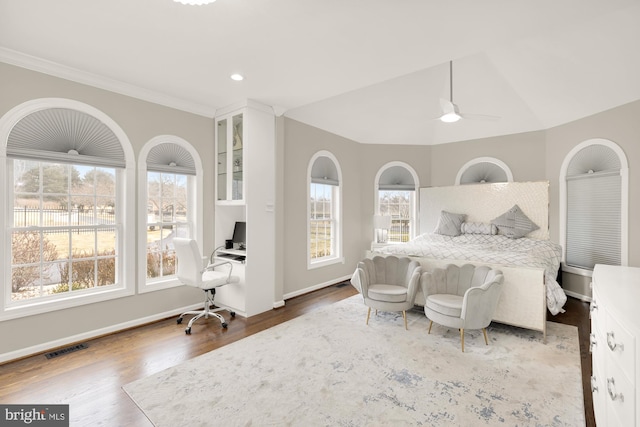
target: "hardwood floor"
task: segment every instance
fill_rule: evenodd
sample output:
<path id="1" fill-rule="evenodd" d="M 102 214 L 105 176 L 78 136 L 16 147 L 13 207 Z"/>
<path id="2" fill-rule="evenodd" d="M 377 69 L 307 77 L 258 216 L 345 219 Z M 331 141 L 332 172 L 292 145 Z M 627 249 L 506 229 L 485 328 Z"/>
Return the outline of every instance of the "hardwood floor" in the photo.
<path id="1" fill-rule="evenodd" d="M 301 315 L 318 307 L 330 304 L 357 293 L 351 285 L 341 286 L 332 286 L 288 300 L 284 307 L 246 319 L 239 316 L 230 320 L 228 329 L 223 329 L 212 322 L 196 322 L 189 337 L 184 334 L 184 325 L 176 324 L 175 317 L 96 339 L 87 341 L 88 348 L 47 360 L 43 354 L 0 365 L 0 404 L 48 404 L 61 403 L 70 404 L 71 426 L 151 426 L 151 424 L 121 388 L 125 384 L 172 366 Z M 592 408 L 590 386 L 591 365 L 589 351 L 589 331 L 588 304 L 571 298 L 566 305 L 567 312 L 549 320 L 574 325 L 579 328 L 587 427 L 595 426 Z"/>

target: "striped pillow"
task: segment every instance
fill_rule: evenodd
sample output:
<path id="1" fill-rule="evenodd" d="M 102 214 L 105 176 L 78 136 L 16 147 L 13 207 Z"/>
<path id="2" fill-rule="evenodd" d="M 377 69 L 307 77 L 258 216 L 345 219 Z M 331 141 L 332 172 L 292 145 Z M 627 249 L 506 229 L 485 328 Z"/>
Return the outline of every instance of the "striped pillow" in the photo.
<path id="1" fill-rule="evenodd" d="M 498 227 L 499 233 L 514 239 L 524 237 L 529 233 L 540 228 L 526 216 L 519 207 L 518 205 L 514 205 L 513 207 L 500 216 L 491 221 Z"/>

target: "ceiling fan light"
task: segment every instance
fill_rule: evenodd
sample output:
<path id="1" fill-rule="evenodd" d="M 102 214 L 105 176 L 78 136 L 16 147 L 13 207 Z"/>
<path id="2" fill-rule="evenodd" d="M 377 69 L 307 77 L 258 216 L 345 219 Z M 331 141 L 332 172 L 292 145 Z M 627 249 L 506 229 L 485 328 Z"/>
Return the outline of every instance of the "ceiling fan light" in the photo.
<path id="1" fill-rule="evenodd" d="M 450 113 L 443 114 L 440 118 L 441 121 L 445 123 L 452 123 L 456 122 L 461 119 L 461 116 L 455 112 L 448 112 Z"/>

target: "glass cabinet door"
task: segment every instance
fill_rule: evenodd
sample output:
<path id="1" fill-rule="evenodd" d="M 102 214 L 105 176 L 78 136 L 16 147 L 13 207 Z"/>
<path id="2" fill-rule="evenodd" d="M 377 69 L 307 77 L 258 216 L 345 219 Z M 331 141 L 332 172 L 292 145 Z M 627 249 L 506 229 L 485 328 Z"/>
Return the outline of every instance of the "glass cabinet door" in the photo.
<path id="1" fill-rule="evenodd" d="M 233 170 L 232 179 L 232 200 L 243 200 L 243 117 L 241 113 L 232 117 L 232 136 L 233 140 L 232 145 L 232 166 Z"/>
<path id="2" fill-rule="evenodd" d="M 228 128 L 226 119 L 218 122 L 217 125 L 217 194 L 217 200 L 227 200 L 227 131 Z"/>
<path id="3" fill-rule="evenodd" d="M 243 183 L 244 179 L 243 166 L 244 161 L 243 156 L 243 114 L 240 113 L 226 118 L 222 118 L 217 121 L 217 141 L 216 145 L 217 157 L 217 172 L 216 176 L 217 196 L 217 201 L 242 201 L 244 196 L 243 193 Z"/>

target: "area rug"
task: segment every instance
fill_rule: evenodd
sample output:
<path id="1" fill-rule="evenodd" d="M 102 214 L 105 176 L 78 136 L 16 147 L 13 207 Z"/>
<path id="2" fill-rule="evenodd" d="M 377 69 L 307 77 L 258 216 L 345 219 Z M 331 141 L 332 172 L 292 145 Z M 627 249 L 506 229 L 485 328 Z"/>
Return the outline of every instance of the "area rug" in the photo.
<path id="1" fill-rule="evenodd" d="M 366 308 L 357 295 L 312 312 L 124 386 L 125 390 L 154 425 L 159 426 L 417 426 L 581 426 L 585 423 L 577 327 L 547 322 L 547 344 L 542 343 L 542 333 L 493 323 L 488 329 L 489 345 L 485 345 L 481 331 L 466 331 L 465 352 L 460 351 L 459 331 L 435 325 L 428 335 L 428 319 L 417 309 L 408 313 L 408 330 L 404 329 L 401 314 L 380 312 L 365 325 Z"/>

